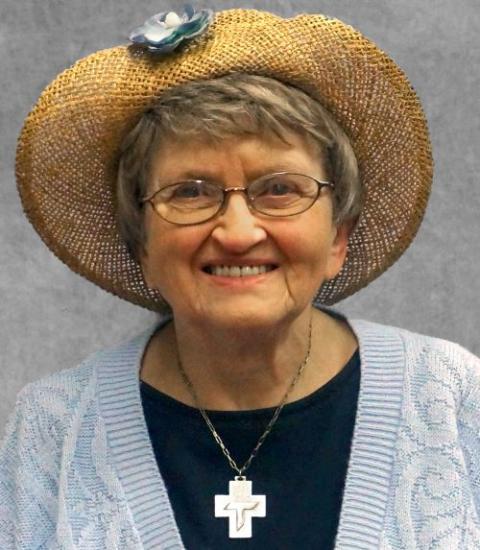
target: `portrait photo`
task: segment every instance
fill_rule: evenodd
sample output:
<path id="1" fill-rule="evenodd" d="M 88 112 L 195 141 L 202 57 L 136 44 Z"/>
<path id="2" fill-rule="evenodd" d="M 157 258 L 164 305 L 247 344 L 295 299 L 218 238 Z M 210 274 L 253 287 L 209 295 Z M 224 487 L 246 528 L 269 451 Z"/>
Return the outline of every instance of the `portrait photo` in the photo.
<path id="1" fill-rule="evenodd" d="M 5 0 L 0 9 L 1 129 L 0 165 L 2 277 L 0 400 L 0 548 L 7 550 L 261 549 L 390 550 L 480 549 L 480 117 L 480 70 L 479 5 L 474 1 L 321 0 L 191 3 L 173 1 Z"/>

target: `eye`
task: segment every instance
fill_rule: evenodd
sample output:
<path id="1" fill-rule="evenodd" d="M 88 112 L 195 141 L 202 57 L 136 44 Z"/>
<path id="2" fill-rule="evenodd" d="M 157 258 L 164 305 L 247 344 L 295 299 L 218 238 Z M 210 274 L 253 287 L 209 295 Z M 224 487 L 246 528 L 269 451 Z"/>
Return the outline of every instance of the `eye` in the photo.
<path id="1" fill-rule="evenodd" d="M 204 198 L 217 197 L 219 193 L 218 185 L 200 180 L 192 180 L 181 182 L 164 187 L 159 193 L 161 200 L 168 201 L 172 200 L 179 201 L 189 201 Z"/>
<path id="2" fill-rule="evenodd" d="M 273 174 L 260 179 L 250 185 L 249 190 L 249 195 L 254 204 L 256 209 L 262 212 L 273 215 L 288 215 L 303 211 L 311 205 L 318 195 L 318 186 L 316 180 L 309 176 L 291 173 L 286 173 L 282 174 Z M 279 214 L 280 209 L 283 213 Z"/>
<path id="3" fill-rule="evenodd" d="M 178 199 L 194 199 L 199 197 L 204 194 L 204 190 L 201 182 L 185 182 L 172 186 L 171 193 L 171 198 Z"/>
<path id="4" fill-rule="evenodd" d="M 295 185 L 290 182 L 280 181 L 270 181 L 266 187 L 264 193 L 269 194 L 276 196 L 282 196 L 293 193 L 297 192 Z"/>
<path id="5" fill-rule="evenodd" d="M 218 204 L 222 199 L 222 190 L 216 184 L 200 180 L 188 180 L 169 185 L 160 190 L 157 196 L 157 204 L 169 205 L 175 208 L 203 208 Z"/>
<path id="6" fill-rule="evenodd" d="M 283 176 L 276 176 L 264 179 L 259 181 L 252 191 L 254 191 L 255 196 L 259 198 L 279 198 L 297 196 L 302 195 L 302 190 L 297 180 L 291 176 L 281 175 Z"/>

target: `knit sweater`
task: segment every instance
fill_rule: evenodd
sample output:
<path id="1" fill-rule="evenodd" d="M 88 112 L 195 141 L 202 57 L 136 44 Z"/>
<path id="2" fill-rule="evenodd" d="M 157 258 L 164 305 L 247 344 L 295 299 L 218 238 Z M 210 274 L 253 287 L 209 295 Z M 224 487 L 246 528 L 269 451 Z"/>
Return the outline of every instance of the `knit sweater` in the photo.
<path id="1" fill-rule="evenodd" d="M 9 419 L 0 452 L 0 549 L 66 549 L 98 550 L 103 549 L 184 549 L 164 482 L 155 460 L 142 409 L 139 384 L 140 363 L 146 345 L 158 324 L 123 345 L 95 354 L 77 367 L 64 370 L 24 386 Z M 457 344 L 361 320 L 348 320 L 359 341 L 361 364 L 361 382 L 351 450 L 335 546 L 336 550 L 480 549 L 480 360 Z M 272 541 L 272 547 L 278 548 L 281 541 Z"/>

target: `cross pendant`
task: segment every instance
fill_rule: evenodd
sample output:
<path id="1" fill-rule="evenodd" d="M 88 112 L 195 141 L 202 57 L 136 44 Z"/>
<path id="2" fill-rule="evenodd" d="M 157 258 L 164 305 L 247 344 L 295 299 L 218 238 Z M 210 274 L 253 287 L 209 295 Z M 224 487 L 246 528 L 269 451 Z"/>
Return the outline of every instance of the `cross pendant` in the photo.
<path id="1" fill-rule="evenodd" d="M 229 517 L 229 538 L 252 538 L 252 517 L 266 517 L 266 495 L 252 495 L 252 481 L 246 480 L 245 476 L 235 476 L 234 480 L 229 482 L 229 495 L 215 495 L 215 517 Z"/>

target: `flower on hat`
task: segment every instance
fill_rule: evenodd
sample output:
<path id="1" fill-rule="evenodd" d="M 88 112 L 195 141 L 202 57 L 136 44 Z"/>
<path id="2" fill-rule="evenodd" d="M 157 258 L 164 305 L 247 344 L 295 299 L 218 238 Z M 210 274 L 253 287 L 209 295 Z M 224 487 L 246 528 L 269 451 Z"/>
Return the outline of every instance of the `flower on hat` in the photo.
<path id="1" fill-rule="evenodd" d="M 208 9 L 203 9 L 197 12 L 191 5 L 185 5 L 183 14 L 180 16 L 175 12 L 162 12 L 152 16 L 141 26 L 134 29 L 130 34 L 129 38 L 131 42 L 145 46 L 150 51 L 159 54 L 167 54 L 176 49 L 182 42 L 187 41 L 203 33 L 213 20 L 213 11 Z"/>

